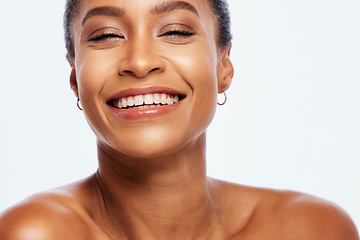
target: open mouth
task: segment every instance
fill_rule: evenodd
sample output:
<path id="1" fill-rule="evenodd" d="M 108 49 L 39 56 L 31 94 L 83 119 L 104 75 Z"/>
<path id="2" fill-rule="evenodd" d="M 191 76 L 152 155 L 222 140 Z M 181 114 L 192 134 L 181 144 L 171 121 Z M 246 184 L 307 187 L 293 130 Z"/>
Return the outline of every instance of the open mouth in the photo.
<path id="1" fill-rule="evenodd" d="M 185 98 L 186 97 L 178 94 L 155 93 L 153 94 L 137 95 L 116 99 L 110 100 L 107 104 L 117 109 L 145 109 L 158 107 L 175 104 L 175 103 L 179 102 Z"/>

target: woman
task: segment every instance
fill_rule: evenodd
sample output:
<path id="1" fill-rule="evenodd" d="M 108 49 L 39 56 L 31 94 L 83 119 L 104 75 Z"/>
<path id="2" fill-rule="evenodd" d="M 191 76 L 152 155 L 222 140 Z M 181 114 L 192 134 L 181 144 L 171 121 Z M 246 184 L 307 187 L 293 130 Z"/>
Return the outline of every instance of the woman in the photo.
<path id="1" fill-rule="evenodd" d="M 351 220 L 342 210 L 330 203 L 304 194 L 254 188 L 224 182 L 206 177 L 205 163 L 206 130 L 214 115 L 217 103 L 217 93 L 223 94 L 229 87 L 233 74 L 233 67 L 229 58 L 231 46 L 227 10 L 223 1 L 193 0 L 180 1 L 144 0 L 127 1 L 123 0 L 112 0 L 98 1 L 68 1 L 65 17 L 66 40 L 68 52 L 67 58 L 72 68 L 70 82 L 79 104 L 97 138 L 99 167 L 97 173 L 82 181 L 34 196 L 3 213 L 0 218 L 0 239 L 206 239 L 359 239 L 357 231 Z"/>

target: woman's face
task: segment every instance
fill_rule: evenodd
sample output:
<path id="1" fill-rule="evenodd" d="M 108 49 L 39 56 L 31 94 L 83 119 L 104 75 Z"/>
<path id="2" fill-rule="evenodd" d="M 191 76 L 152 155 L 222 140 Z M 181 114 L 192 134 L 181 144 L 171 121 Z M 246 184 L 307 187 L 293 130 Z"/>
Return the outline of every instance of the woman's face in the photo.
<path id="1" fill-rule="evenodd" d="M 217 35 L 216 18 L 207 0 L 186 0 L 180 1 L 150 0 L 82 0 L 77 14 L 73 21 L 73 38 L 75 50 L 75 56 L 71 61 L 72 66 L 71 83 L 73 89 L 80 99 L 87 120 L 97 137 L 99 145 L 103 148 L 109 148 L 133 157 L 153 157 L 171 153 L 190 143 L 205 137 L 205 130 L 213 118 L 216 107 L 217 93 L 228 89 L 234 70 L 228 58 L 229 49 L 218 49 L 217 44 Z"/>

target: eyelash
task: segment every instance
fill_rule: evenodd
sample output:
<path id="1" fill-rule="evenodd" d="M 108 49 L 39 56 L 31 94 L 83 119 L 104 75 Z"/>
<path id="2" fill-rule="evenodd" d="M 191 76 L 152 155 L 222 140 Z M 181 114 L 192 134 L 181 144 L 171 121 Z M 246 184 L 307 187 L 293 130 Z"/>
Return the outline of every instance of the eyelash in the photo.
<path id="1" fill-rule="evenodd" d="M 179 35 L 183 37 L 189 37 L 195 35 L 195 33 L 191 31 L 183 30 L 182 30 L 178 29 L 180 30 L 171 30 L 167 32 L 160 35 L 158 36 L 161 37 L 170 36 L 174 36 Z M 95 42 L 104 40 L 112 38 L 123 38 L 125 37 L 116 34 L 110 33 L 101 33 L 91 38 L 87 41 L 94 42 Z"/>
<path id="2" fill-rule="evenodd" d="M 101 33 L 95 36 L 90 38 L 88 41 L 93 42 L 99 41 L 112 38 L 123 38 L 125 37 L 116 34 L 108 33 Z"/>
<path id="3" fill-rule="evenodd" d="M 165 36 L 169 36 L 180 35 L 185 37 L 187 36 L 191 36 L 195 35 L 195 33 L 190 31 L 184 30 L 171 30 L 165 33 L 160 35 L 160 37 Z"/>

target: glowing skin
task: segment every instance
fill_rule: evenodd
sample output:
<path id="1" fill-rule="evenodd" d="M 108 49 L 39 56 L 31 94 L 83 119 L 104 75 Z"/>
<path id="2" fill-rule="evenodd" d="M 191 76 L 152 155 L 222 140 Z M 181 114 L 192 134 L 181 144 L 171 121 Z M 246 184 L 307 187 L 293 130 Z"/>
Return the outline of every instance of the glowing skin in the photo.
<path id="1" fill-rule="evenodd" d="M 208 178 L 206 174 L 206 130 L 215 113 L 218 92 L 223 92 L 229 87 L 233 74 L 233 68 L 229 59 L 230 47 L 220 48 L 216 45 L 217 33 L 217 22 L 207 0 L 186 0 L 182 2 L 166 0 L 81 0 L 78 13 L 72 23 L 75 58 L 68 59 L 72 69 L 70 79 L 72 89 L 81 102 L 86 119 L 97 136 L 99 168 L 96 174 L 82 181 L 34 196 L 0 215 L 0 240 L 43 240 L 47 239 L 64 240 L 74 239 L 99 240 L 160 240 L 164 239 L 179 240 L 252 240 L 256 239 L 299 240 L 337 239 L 359 240 L 356 229 L 347 215 L 331 203 L 309 196 L 292 192 L 278 191 L 242 186 Z"/>
<path id="2" fill-rule="evenodd" d="M 227 54 L 229 49 L 219 50 L 216 45 L 216 29 L 213 16 L 210 7 L 200 8 L 201 1 L 193 1 L 192 5 L 205 11 L 196 13 L 185 8 L 163 13 L 154 12 L 157 3 L 162 1 L 134 1 L 124 3 L 120 1 L 102 1 L 100 5 L 96 0 L 82 3 L 81 16 L 100 6 L 117 6 L 125 16 L 92 15 L 86 18 L 78 18 L 74 33 L 79 33 L 74 36 L 75 49 L 74 70 L 72 83 L 76 93 L 80 98 L 87 120 L 97 136 L 100 145 L 104 149 L 109 147 L 127 155 L 135 157 L 155 157 L 175 151 L 202 136 L 214 115 L 216 106 L 217 92 L 227 90 L 232 76 L 232 67 Z M 150 121 L 136 120 L 129 121 L 117 118 L 109 108 L 107 102 L 114 93 L 131 88 L 145 88 L 151 86 L 167 87 L 183 93 L 187 96 L 175 111 Z M 183 31 L 187 34 L 174 34 L 173 31 Z M 111 37 L 98 38 L 106 33 Z M 123 99 L 122 105 L 126 105 L 127 101 Z"/>

